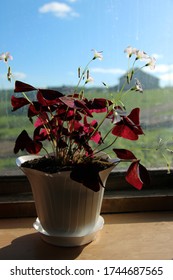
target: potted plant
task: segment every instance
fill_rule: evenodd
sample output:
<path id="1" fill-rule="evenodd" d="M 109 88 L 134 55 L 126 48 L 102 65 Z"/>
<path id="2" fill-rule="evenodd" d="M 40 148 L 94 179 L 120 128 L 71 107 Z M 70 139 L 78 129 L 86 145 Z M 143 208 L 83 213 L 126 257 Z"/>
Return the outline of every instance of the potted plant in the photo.
<path id="1" fill-rule="evenodd" d="M 139 60 L 145 60 L 144 67 L 148 67 L 154 68 L 155 64 L 155 59 L 149 56 L 144 52 L 128 46 L 125 50 L 129 60 L 134 57 L 132 68 L 128 70 L 124 85 L 118 94 L 111 99 L 95 97 L 90 99 L 87 98 L 84 91 L 84 86 L 93 80 L 89 71 L 89 64 L 96 59 L 102 59 L 102 52 L 98 52 L 94 50 L 94 54 L 92 58 L 83 70 L 78 69 L 79 82 L 73 92 L 66 95 L 56 90 L 38 88 L 20 81 L 16 81 L 14 90 L 15 94 L 11 97 L 11 101 L 13 112 L 23 107 L 27 108 L 27 117 L 34 125 L 34 130 L 32 138 L 24 129 L 17 138 L 15 143 L 14 152 L 16 154 L 20 151 L 26 150 L 29 155 L 17 158 L 17 164 L 27 176 L 30 182 L 35 202 L 38 217 L 34 226 L 41 234 L 42 238 L 46 241 L 55 245 L 70 246 L 82 245 L 91 241 L 95 238 L 97 231 L 101 229 L 104 221 L 100 214 L 101 205 L 105 186 L 108 175 L 115 166 L 121 162 L 128 161 L 130 164 L 126 174 L 126 181 L 138 189 L 141 189 L 144 184 L 149 182 L 148 172 L 132 152 L 126 149 L 118 149 L 114 146 L 118 138 L 124 138 L 130 141 L 136 141 L 143 132 L 140 122 L 140 108 L 133 108 L 130 113 L 126 112 L 125 106 L 122 101 L 121 97 L 125 94 L 123 90 L 125 84 L 130 83 L 134 74 L 136 62 Z M 136 83 L 130 88 L 129 92 L 133 90 L 142 92 L 142 86 L 137 79 Z M 112 145 L 116 159 L 111 159 L 105 153 Z M 114 137 L 113 141 L 105 146 L 106 140 L 110 134 Z M 106 121 L 107 125 L 107 131 L 102 132 L 102 126 Z M 38 155 L 41 151 L 45 151 L 45 155 Z M 42 143 L 49 143 L 50 147 L 46 145 Z M 81 83 L 84 84 L 82 88 Z"/>

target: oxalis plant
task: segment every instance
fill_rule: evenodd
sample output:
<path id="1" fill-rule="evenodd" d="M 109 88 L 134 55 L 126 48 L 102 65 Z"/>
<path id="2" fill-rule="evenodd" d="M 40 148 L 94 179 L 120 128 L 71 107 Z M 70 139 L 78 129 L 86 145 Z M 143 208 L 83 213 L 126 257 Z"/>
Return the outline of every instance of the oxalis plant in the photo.
<path id="1" fill-rule="evenodd" d="M 150 67 L 152 70 L 155 66 L 155 59 L 144 52 L 129 46 L 124 51 L 127 55 L 129 63 L 128 70 L 124 83 L 118 94 L 112 95 L 112 99 L 94 97 L 90 99 L 85 96 L 84 87 L 94 79 L 90 75 L 89 67 L 92 62 L 97 59 L 102 60 L 103 57 L 102 52 L 93 51 L 94 55 L 84 69 L 78 68 L 78 83 L 72 93 L 66 95 L 56 90 L 38 88 L 20 81 L 16 81 L 14 92 L 16 94 L 11 96 L 12 111 L 15 111 L 23 107 L 27 107 L 27 118 L 33 123 L 34 129 L 32 138 L 24 129 L 19 135 L 16 140 L 14 148 L 14 153 L 25 150 L 30 154 L 39 154 L 43 149 L 46 155 L 40 159 L 41 163 L 36 168 L 43 171 L 43 160 L 48 160 L 47 167 L 53 166 L 52 172 L 47 169 L 44 171 L 54 173 L 60 171 L 67 170 L 71 171 L 70 175 L 72 179 L 83 184 L 87 187 L 97 192 L 102 184 L 99 174 L 101 170 L 114 166 L 122 162 L 128 162 L 130 164 L 125 177 L 127 182 L 136 188 L 141 189 L 144 184 L 149 184 L 149 176 L 146 168 L 141 164 L 139 159 L 130 151 L 126 149 L 117 149 L 115 143 L 120 138 L 124 138 L 130 141 L 137 141 L 140 135 L 144 134 L 143 130 L 140 124 L 140 108 L 134 108 L 131 112 L 127 112 L 122 101 L 122 96 L 133 91 L 143 92 L 140 82 L 136 79 L 134 84 L 128 91 L 124 91 L 125 86 L 131 82 L 134 74 L 137 70 L 136 63 L 140 60 L 144 61 L 144 65 L 139 68 Z M 116 160 L 109 160 L 101 154 L 112 147 Z M 113 141 L 105 146 L 105 142 L 110 134 L 114 135 Z M 9 53 L 5 53 L 9 55 L 2 54 L 0 59 L 7 60 L 10 58 Z M 110 123 L 106 132 L 102 128 L 105 122 Z M 8 66 L 8 79 L 11 80 L 11 70 Z M 47 145 L 42 144 L 49 141 L 51 149 L 47 149 Z M 35 166 L 33 162 L 29 167 Z"/>

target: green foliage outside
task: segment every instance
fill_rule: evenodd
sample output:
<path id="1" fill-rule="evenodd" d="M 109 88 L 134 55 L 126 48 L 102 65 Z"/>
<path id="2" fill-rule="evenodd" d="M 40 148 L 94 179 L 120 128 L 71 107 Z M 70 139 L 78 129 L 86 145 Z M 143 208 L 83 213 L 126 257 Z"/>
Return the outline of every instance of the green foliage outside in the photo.
<path id="1" fill-rule="evenodd" d="M 142 93 L 131 91 L 124 97 L 127 111 L 130 114 L 131 109 L 137 107 L 141 107 L 141 124 L 146 135 L 142 135 L 138 141 L 130 141 L 119 138 L 114 145 L 117 148 L 125 148 L 133 151 L 137 158 L 140 158 L 142 163 L 148 168 L 152 168 L 165 167 L 166 169 L 168 162 L 172 168 L 173 166 L 173 156 L 172 152 L 173 148 L 173 88 L 164 88 L 166 89 L 147 90 Z M 0 142 L 1 146 L 0 153 L 0 175 L 6 174 L 6 170 L 11 170 L 12 173 L 18 170 L 15 163 L 16 157 L 22 154 L 16 155 L 13 154 L 14 141 L 20 132 L 25 129 L 32 135 L 32 125 L 26 117 L 25 118 L 26 113 L 24 109 L 16 112 L 11 112 L 10 99 L 12 92 L 3 90 L 0 93 Z M 92 89 L 87 91 L 86 97 L 100 97 L 112 99 L 113 98 L 117 100 L 119 97 L 119 93 Z M 108 125 L 105 120 L 102 131 L 103 137 L 108 127 Z M 112 142 L 111 135 L 106 141 L 106 145 Z M 108 152 L 112 158 L 115 156 L 111 151 L 113 147 L 112 146 Z M 118 168 L 123 168 L 122 164 Z M 26 152 L 22 153 L 26 154 Z"/>

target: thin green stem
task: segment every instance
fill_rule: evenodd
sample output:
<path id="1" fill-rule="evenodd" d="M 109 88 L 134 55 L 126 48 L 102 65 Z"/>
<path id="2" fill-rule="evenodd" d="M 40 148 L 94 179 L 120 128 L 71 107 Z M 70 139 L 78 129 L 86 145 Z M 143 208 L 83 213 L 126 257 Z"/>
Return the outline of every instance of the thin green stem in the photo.
<path id="1" fill-rule="evenodd" d="M 26 92 L 22 92 L 22 93 L 24 97 L 29 103 L 33 105 L 33 103 L 28 97 L 25 93 Z"/>
<path id="2" fill-rule="evenodd" d="M 103 151 L 108 149 L 110 147 L 117 141 L 118 137 L 116 137 L 109 145 L 95 152 L 94 154 L 96 154 Z"/>

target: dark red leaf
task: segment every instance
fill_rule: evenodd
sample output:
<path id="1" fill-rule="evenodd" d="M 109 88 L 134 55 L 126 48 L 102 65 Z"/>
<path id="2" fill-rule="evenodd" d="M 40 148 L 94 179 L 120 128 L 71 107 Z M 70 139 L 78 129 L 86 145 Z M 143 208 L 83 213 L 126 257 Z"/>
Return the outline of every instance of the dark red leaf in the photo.
<path id="1" fill-rule="evenodd" d="M 150 180 L 148 172 L 144 166 L 140 164 L 139 160 L 132 162 L 127 172 L 126 177 L 127 182 L 132 185 L 139 190 L 142 189 L 144 183 L 147 184 L 149 184 Z"/>
<path id="2" fill-rule="evenodd" d="M 23 130 L 17 138 L 15 143 L 14 152 L 15 154 L 19 152 L 19 150 L 23 151 L 25 148 L 27 152 L 31 154 L 35 154 L 39 153 L 40 149 L 41 151 L 42 145 L 40 142 L 34 141 L 31 139 L 26 131 L 27 130 Z"/>
<path id="3" fill-rule="evenodd" d="M 139 119 L 140 109 L 138 108 L 134 108 L 128 116 L 128 117 L 135 125 L 139 125 L 140 124 Z"/>
<path id="4" fill-rule="evenodd" d="M 121 120 L 115 124 L 115 125 L 112 131 L 112 134 L 116 136 L 131 140 L 136 140 L 138 139 L 138 135 L 144 134 L 141 127 L 140 128 L 139 119 L 139 112 L 140 112 L 139 108 L 134 108 L 128 116 L 121 116 Z"/>
<path id="5" fill-rule="evenodd" d="M 16 81 L 15 83 L 15 87 L 14 92 L 27 92 L 31 91 L 36 90 L 36 88 L 26 83 L 24 83 L 20 81 Z"/>
<path id="6" fill-rule="evenodd" d="M 79 135 L 81 131 L 82 133 L 82 135 L 84 130 L 83 129 L 84 127 L 82 123 L 78 121 L 73 121 L 73 120 L 69 122 L 69 126 L 70 132 L 74 132 L 72 131 L 79 133 Z"/>
<path id="7" fill-rule="evenodd" d="M 138 138 L 138 134 L 135 133 L 133 127 L 132 128 L 123 123 L 123 121 L 122 121 L 118 123 L 114 126 L 114 127 L 112 131 L 112 134 L 116 136 L 124 138 L 130 140 L 137 140 Z"/>
<path id="8" fill-rule="evenodd" d="M 63 94 L 58 91 L 51 90 L 45 89 L 39 89 L 37 93 L 37 99 L 39 103 L 43 106 L 58 105 L 59 102 L 60 104 L 59 97 L 63 96 Z"/>
<path id="9" fill-rule="evenodd" d="M 140 114 L 140 109 L 138 108 L 134 108 L 131 112 L 127 117 L 127 119 L 134 128 L 134 129 L 138 135 L 143 134 L 144 134 L 142 128 L 140 126 L 139 116 Z"/>
<path id="10" fill-rule="evenodd" d="M 102 141 L 101 133 L 98 131 L 97 131 L 93 133 L 90 139 L 91 140 L 98 144 L 99 143 L 103 142 Z"/>
<path id="11" fill-rule="evenodd" d="M 32 141 L 31 143 L 30 141 L 30 145 L 28 142 L 28 145 L 26 147 L 26 151 L 31 154 L 38 154 L 42 148 L 43 146 L 41 145 L 43 144 L 37 141 Z"/>
<path id="12" fill-rule="evenodd" d="M 101 140 L 101 135 L 100 131 L 96 130 L 97 126 L 98 126 L 98 122 L 96 120 L 92 120 L 91 123 L 89 123 L 87 122 L 87 118 L 85 115 L 84 120 L 84 125 L 83 130 L 88 138 L 88 141 L 91 140 L 98 144 L 99 143 L 100 143 L 102 139 Z"/>
<path id="13" fill-rule="evenodd" d="M 143 165 L 139 163 L 139 169 L 140 177 L 143 183 L 147 185 L 151 184 L 150 183 L 150 177 L 148 171 Z"/>
<path id="14" fill-rule="evenodd" d="M 26 99 L 22 97 L 19 98 L 14 96 L 13 94 L 11 98 L 11 103 L 13 107 L 12 111 L 15 111 L 24 106 L 29 104 L 29 101 Z"/>
<path id="15" fill-rule="evenodd" d="M 92 117 L 92 115 L 90 111 L 87 107 L 85 103 L 81 100 L 75 100 L 74 103 L 77 109 L 82 109 L 82 113 L 86 114 L 87 116 Z"/>
<path id="16" fill-rule="evenodd" d="M 77 110 L 77 109 L 81 112 L 90 117 L 92 117 L 92 115 L 90 111 L 87 107 L 84 101 L 80 100 L 76 100 L 75 98 L 68 96 L 63 96 L 65 97 L 60 97 L 60 99 L 63 103 L 67 105 L 68 108 L 72 108 Z"/>
<path id="17" fill-rule="evenodd" d="M 33 103 L 29 105 L 28 110 L 28 117 L 30 118 L 39 114 L 41 107 L 41 105 L 37 102 L 34 101 Z"/>
<path id="18" fill-rule="evenodd" d="M 64 121 L 76 120 L 80 121 L 82 118 L 80 114 L 76 111 L 74 109 L 70 109 L 66 110 L 68 109 L 62 107 L 58 108 L 56 112 L 57 112 L 57 116 L 56 114 L 55 118 L 59 118 Z"/>
<path id="19" fill-rule="evenodd" d="M 119 159 L 130 160 L 137 159 L 134 154 L 130 151 L 126 149 L 113 149 L 113 150 L 116 154 Z"/>
<path id="20" fill-rule="evenodd" d="M 48 89 L 38 89 L 38 92 L 42 94 L 43 97 L 47 100 L 54 100 L 60 97 L 64 96 L 64 94 L 56 90 Z"/>
<path id="21" fill-rule="evenodd" d="M 75 109 L 73 108 L 75 108 L 74 99 L 73 97 L 69 96 L 63 96 L 65 97 L 60 97 L 60 99 L 67 107 Z"/>
<path id="22" fill-rule="evenodd" d="M 102 186 L 103 188 L 102 182 L 99 176 L 99 170 L 89 163 L 90 164 L 79 164 L 75 166 L 70 175 L 72 179 L 80 183 L 81 183 L 88 188 L 96 192 L 97 192 L 100 190 L 100 186 Z"/>
<path id="23" fill-rule="evenodd" d="M 34 131 L 34 140 L 37 141 L 43 141 L 47 139 L 48 137 L 48 135 L 46 129 L 43 128 L 43 126 L 38 126 Z"/>
<path id="24" fill-rule="evenodd" d="M 87 103 L 87 106 L 90 110 L 90 112 L 97 112 L 95 113 L 106 112 L 108 107 L 109 106 L 113 103 L 109 100 L 107 100 L 103 98 L 95 98 L 91 100 Z"/>
<path id="25" fill-rule="evenodd" d="M 142 189 L 143 183 L 140 178 L 139 171 L 139 161 L 134 161 L 136 162 L 132 162 L 128 170 L 127 171 L 126 177 L 125 177 L 127 182 L 139 190 Z"/>
<path id="26" fill-rule="evenodd" d="M 41 126 L 47 123 L 49 119 L 48 114 L 45 112 L 43 112 L 43 113 L 39 115 L 39 116 L 36 120 L 34 124 L 35 127 Z"/>

